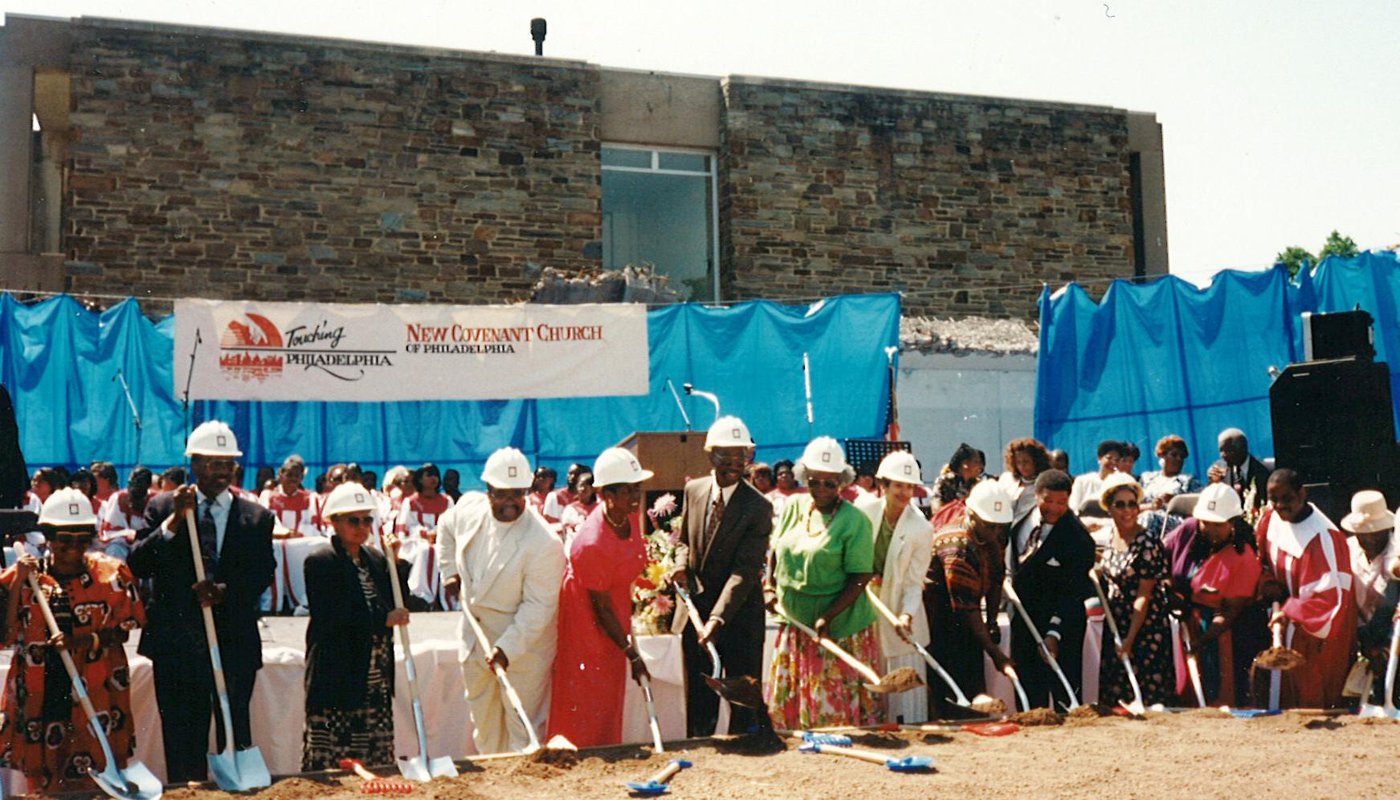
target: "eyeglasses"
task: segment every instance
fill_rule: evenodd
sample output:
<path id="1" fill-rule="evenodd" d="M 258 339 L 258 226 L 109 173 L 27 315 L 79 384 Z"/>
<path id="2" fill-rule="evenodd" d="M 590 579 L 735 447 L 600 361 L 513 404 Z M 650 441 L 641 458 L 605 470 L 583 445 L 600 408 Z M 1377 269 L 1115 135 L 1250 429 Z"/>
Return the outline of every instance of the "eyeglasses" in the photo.
<path id="1" fill-rule="evenodd" d="M 1139 501 L 1135 500 L 1121 500 L 1111 503 L 1111 508 L 1118 510 L 1141 507 Z"/>
<path id="2" fill-rule="evenodd" d="M 368 527 L 372 525 L 374 521 L 373 516 L 363 516 L 343 515 L 338 518 L 351 526 L 364 526 Z"/>
<path id="3" fill-rule="evenodd" d="M 487 494 L 491 499 L 500 500 L 519 500 L 524 498 L 528 491 L 524 489 L 497 489 L 493 488 L 488 490 Z"/>
<path id="4" fill-rule="evenodd" d="M 838 479 L 811 479 L 808 481 L 809 487 L 813 488 L 836 489 L 841 485 Z"/>

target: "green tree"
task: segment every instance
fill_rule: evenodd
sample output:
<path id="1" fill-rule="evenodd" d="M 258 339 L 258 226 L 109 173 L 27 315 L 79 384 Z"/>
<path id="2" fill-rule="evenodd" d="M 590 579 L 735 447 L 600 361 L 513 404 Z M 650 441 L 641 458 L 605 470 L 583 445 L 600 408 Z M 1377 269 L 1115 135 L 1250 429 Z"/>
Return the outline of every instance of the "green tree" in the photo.
<path id="1" fill-rule="evenodd" d="M 1290 276 L 1295 276 L 1306 265 L 1312 265 L 1316 263 L 1316 258 L 1306 249 L 1296 246 L 1290 246 L 1276 255 L 1276 263 L 1281 263 L 1287 266 Z"/>
<path id="2" fill-rule="evenodd" d="M 1327 239 L 1323 247 L 1318 254 L 1318 262 L 1329 256 L 1336 256 L 1346 258 L 1355 257 L 1358 253 L 1357 245 L 1351 237 L 1340 235 L 1338 231 L 1333 230 Z"/>

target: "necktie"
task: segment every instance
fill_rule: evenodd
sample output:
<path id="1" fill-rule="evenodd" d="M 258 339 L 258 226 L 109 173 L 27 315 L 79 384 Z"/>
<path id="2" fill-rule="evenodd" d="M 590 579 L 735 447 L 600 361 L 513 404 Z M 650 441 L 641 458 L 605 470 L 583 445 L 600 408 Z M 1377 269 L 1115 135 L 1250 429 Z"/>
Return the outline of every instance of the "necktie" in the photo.
<path id="1" fill-rule="evenodd" d="M 203 510 L 197 524 L 198 536 L 206 571 L 211 572 L 213 567 L 218 562 L 217 537 L 217 530 L 215 521 L 212 514 L 214 500 L 206 500 L 203 504 Z"/>
<path id="2" fill-rule="evenodd" d="M 1028 538 L 1024 551 L 1020 556 L 1021 561 L 1024 561 L 1034 553 L 1040 542 L 1043 525 L 1039 520 L 1036 520 Z"/>
<path id="3" fill-rule="evenodd" d="M 711 507 L 709 519 L 706 526 L 705 535 L 707 547 L 712 541 L 721 521 L 725 507 L 723 494 L 719 493 Z"/>

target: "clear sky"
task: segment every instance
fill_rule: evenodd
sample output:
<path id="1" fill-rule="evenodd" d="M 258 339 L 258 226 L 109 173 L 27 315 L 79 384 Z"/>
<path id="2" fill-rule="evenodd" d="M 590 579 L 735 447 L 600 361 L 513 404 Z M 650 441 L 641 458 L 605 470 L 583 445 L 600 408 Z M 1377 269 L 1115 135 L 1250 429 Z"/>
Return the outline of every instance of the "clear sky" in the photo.
<path id="1" fill-rule="evenodd" d="M 1400 2 L 1385 0 L 1330 2 L 1295 0 L 1126 0 L 1106 3 L 1072 0 L 861 0 L 652 2 L 604 0 L 335 0 L 0 0 L 5 12 L 63 17 L 98 16 L 522 54 L 533 53 L 528 20 L 543 15 L 550 25 L 545 54 L 609 66 L 712 75 L 740 74 L 1104 105 L 1155 113 L 1164 128 L 1169 254 L 1172 272 L 1199 283 L 1221 268 L 1263 269 L 1288 244 L 1316 251 L 1333 228 L 1353 237 L 1362 249 L 1400 245 Z"/>

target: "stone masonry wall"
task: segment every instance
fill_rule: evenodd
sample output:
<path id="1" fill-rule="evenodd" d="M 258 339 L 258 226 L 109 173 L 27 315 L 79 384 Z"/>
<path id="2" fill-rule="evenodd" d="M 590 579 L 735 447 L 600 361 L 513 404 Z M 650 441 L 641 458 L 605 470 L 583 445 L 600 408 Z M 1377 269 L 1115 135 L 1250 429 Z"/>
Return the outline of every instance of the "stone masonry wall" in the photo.
<path id="1" fill-rule="evenodd" d="M 1126 113 L 1110 109 L 734 78 L 723 85 L 726 105 L 720 163 L 721 226 L 727 298 L 810 297 L 852 292 L 904 290 L 905 313 L 948 316 L 978 314 L 1034 318 L 1042 281 L 1053 284 L 1133 275 L 1132 219 Z"/>
<path id="2" fill-rule="evenodd" d="M 69 290 L 166 297 L 187 295 L 264 300 L 489 302 L 522 295 L 543 266 L 572 269 L 599 265 L 601 228 L 597 103 L 599 72 L 587 65 L 453 54 L 441 51 L 264 36 L 146 30 L 75 22 L 76 43 L 72 53 L 74 131 L 64 220 Z"/>

